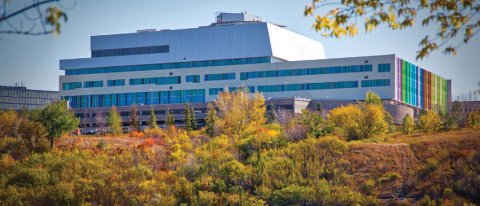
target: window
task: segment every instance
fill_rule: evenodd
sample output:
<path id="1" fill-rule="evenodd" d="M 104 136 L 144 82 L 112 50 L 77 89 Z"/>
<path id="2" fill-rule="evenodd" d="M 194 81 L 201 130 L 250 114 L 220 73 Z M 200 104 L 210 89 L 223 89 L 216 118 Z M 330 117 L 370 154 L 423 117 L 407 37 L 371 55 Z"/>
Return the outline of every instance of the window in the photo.
<path id="1" fill-rule="evenodd" d="M 100 57 L 119 56 L 134 55 L 143 54 L 164 53 L 168 53 L 169 51 L 169 45 L 161 45 L 159 46 L 138 47 L 130 48 L 106 49 L 102 50 L 92 50 L 91 54 L 93 58 L 94 57 Z"/>
<path id="2" fill-rule="evenodd" d="M 200 81 L 200 75 L 190 75 L 186 76 L 186 82 L 199 83 Z"/>
<path id="3" fill-rule="evenodd" d="M 390 79 L 378 79 L 374 80 L 362 80 L 361 85 L 363 87 L 375 87 L 386 86 L 390 86 Z"/>
<path id="4" fill-rule="evenodd" d="M 390 72 L 390 64 L 386 63 L 387 64 L 378 64 L 378 72 Z"/>
<path id="5" fill-rule="evenodd" d="M 209 81 L 226 80 L 231 80 L 235 79 L 235 73 L 222 73 L 220 74 L 206 74 L 204 77 L 204 81 Z"/>
<path id="6" fill-rule="evenodd" d="M 372 71 L 372 65 L 354 65 L 352 66 L 341 66 L 331 67 L 309 68 L 299 69 L 277 70 L 262 71 L 244 72 L 240 72 L 240 79 L 245 80 L 253 78 L 268 78 L 275 77 L 296 76 L 313 75 L 328 74 L 343 73 L 366 72 Z"/>
<path id="7" fill-rule="evenodd" d="M 266 85 L 258 86 L 257 88 L 259 92 L 274 92 L 291 91 L 312 90 L 334 89 L 351 88 L 357 88 L 358 86 L 358 81 L 342 81 L 338 82 L 329 82 L 313 83 L 297 84 L 293 84 L 271 85 Z"/>
<path id="8" fill-rule="evenodd" d="M 229 65 L 248 64 L 271 63 L 271 57 L 255 57 L 253 58 L 227 59 L 223 60 L 217 60 L 201 61 L 191 62 L 171 63 L 140 65 L 119 66 L 109 67 L 88 68 L 76 69 L 67 69 L 65 72 L 66 75 L 81 75 L 86 74 L 109 73 L 140 71 L 158 70 L 171 69 L 190 68 L 201 67 L 222 66 Z"/>
<path id="9" fill-rule="evenodd" d="M 181 84 L 181 77 L 179 76 L 174 76 L 170 77 L 160 77 L 146 78 L 142 78 L 130 79 L 129 81 L 129 85 L 136 85 L 155 84 L 159 85 L 176 84 Z"/>
<path id="10" fill-rule="evenodd" d="M 108 80 L 107 82 L 107 86 L 124 86 L 125 84 L 125 80 L 123 79 L 120 79 L 116 80 Z"/>
<path id="11" fill-rule="evenodd" d="M 82 83 L 80 82 L 72 82 L 68 83 L 63 83 L 62 88 L 63 86 L 63 90 L 71 90 L 79 88 L 82 88 Z"/>
<path id="12" fill-rule="evenodd" d="M 99 80 L 101 81 L 88 81 L 84 82 L 83 87 L 86 88 L 101 87 L 103 87 L 103 81 Z"/>

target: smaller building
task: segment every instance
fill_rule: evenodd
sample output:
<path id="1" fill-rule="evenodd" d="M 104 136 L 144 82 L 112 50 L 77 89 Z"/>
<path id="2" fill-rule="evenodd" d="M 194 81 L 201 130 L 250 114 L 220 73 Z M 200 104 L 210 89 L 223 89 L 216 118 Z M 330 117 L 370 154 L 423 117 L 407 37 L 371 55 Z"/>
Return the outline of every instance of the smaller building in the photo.
<path id="1" fill-rule="evenodd" d="M 0 86 L 0 110 L 14 110 L 18 111 L 24 109 L 31 110 L 43 107 L 51 102 L 60 100 L 60 96 L 58 91 L 33 90 L 27 88 L 23 86 Z"/>

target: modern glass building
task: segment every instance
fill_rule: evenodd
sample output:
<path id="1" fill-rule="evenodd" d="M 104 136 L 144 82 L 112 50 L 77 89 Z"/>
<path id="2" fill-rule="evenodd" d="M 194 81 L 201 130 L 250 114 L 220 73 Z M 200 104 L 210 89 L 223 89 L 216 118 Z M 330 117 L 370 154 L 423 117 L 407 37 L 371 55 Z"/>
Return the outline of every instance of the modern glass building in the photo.
<path id="1" fill-rule="evenodd" d="M 0 110 L 15 110 L 17 111 L 25 109 L 30 110 L 44 107 L 46 105 L 54 101 L 59 101 L 60 97 L 59 92 L 55 91 L 33 90 L 28 89 L 23 86 L 0 86 Z"/>
<path id="2" fill-rule="evenodd" d="M 373 56 L 326 59 L 322 43 L 290 31 L 281 26 L 261 21 L 261 18 L 244 13 L 222 13 L 217 16 L 217 21 L 209 26 L 188 29 L 168 30 L 142 30 L 135 33 L 95 36 L 91 37 L 91 58 L 65 59 L 60 61 L 60 69 L 65 70 L 65 75 L 60 76 L 60 94 L 75 111 L 107 108 L 112 106 L 125 107 L 132 105 L 172 105 L 186 103 L 204 105 L 203 103 L 215 100 L 219 92 L 247 87 L 250 92 L 261 92 L 267 99 L 299 97 L 315 100 L 363 100 L 367 91 L 374 91 L 391 104 L 407 106 L 412 108 L 442 111 L 446 111 L 450 96 L 449 81 L 401 58 L 393 54 Z"/>

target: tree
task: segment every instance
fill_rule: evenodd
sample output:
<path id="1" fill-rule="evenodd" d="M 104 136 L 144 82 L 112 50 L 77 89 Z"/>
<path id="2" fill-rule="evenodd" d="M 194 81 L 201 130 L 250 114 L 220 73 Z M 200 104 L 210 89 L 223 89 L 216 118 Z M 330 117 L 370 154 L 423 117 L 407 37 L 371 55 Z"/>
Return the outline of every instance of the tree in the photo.
<path id="1" fill-rule="evenodd" d="M 411 134 L 413 132 L 415 124 L 413 118 L 408 114 L 403 118 L 401 130 L 404 134 Z"/>
<path id="2" fill-rule="evenodd" d="M 348 35 L 352 37 L 358 34 L 358 22 L 364 22 L 365 32 L 371 32 L 376 28 L 382 24 L 387 25 L 389 29 L 396 30 L 400 30 L 414 26 L 415 19 L 421 18 L 422 26 L 429 27 L 433 25 L 436 29 L 434 33 L 423 38 L 420 43 L 420 49 L 417 53 L 416 59 L 422 59 L 428 56 L 432 52 L 438 49 L 443 49 L 443 53 L 450 54 L 456 54 L 456 49 L 460 46 L 469 42 L 471 38 L 479 33 L 480 29 L 480 21 L 478 15 L 480 12 L 480 2 L 476 0 L 456 1 L 448 0 L 394 1 L 383 0 L 373 1 L 337 1 L 328 1 L 312 0 L 312 4 L 306 6 L 304 13 L 305 16 L 316 16 L 313 28 L 317 31 L 322 31 L 324 36 L 340 38 Z M 318 9 L 321 14 L 314 14 Z M 418 17 L 417 14 L 426 14 Z M 322 9 L 328 9 L 323 13 Z"/>
<path id="3" fill-rule="evenodd" d="M 9 111 L 0 111 L 0 137 L 16 137 L 16 131 L 18 119 L 18 113 L 12 110 L 7 110 Z"/>
<path id="4" fill-rule="evenodd" d="M 130 130 L 133 132 L 139 132 L 140 130 L 140 123 L 138 111 L 136 105 L 132 105 L 131 107 L 130 118 L 129 116 L 130 124 Z"/>
<path id="5" fill-rule="evenodd" d="M 207 115 L 206 120 L 206 133 L 208 136 L 212 137 L 214 136 L 216 117 L 217 119 L 217 114 L 216 109 L 215 109 L 213 104 L 212 103 L 208 103 L 207 107 L 208 107 Z"/>
<path id="6" fill-rule="evenodd" d="M 73 112 L 69 111 L 66 101 L 58 101 L 52 103 L 48 105 L 40 111 L 39 117 L 39 121 L 43 126 L 45 128 L 46 134 L 50 142 L 50 148 L 53 149 L 54 140 L 60 138 L 62 135 L 67 133 L 78 127 L 79 123 L 79 119 L 75 117 Z"/>
<path id="7" fill-rule="evenodd" d="M 121 117 L 120 116 L 115 106 L 112 106 L 110 109 L 108 117 L 108 124 L 110 128 L 110 132 L 115 135 L 118 135 L 122 133 Z"/>
<path id="8" fill-rule="evenodd" d="M 366 93 L 366 97 L 365 102 L 366 104 L 370 104 L 381 105 L 382 103 L 381 97 L 377 94 L 371 91 L 369 91 Z"/>
<path id="9" fill-rule="evenodd" d="M 0 1 L 0 7 L 3 11 L 0 15 L 0 34 L 9 34 L 32 35 L 60 34 L 62 22 L 67 22 L 67 16 L 59 4 L 63 0 L 43 0 L 33 1 L 29 4 L 23 4 L 23 3 L 11 5 L 9 0 Z M 19 7 L 16 5 L 22 5 Z M 8 28 L 1 28 L 6 27 Z"/>
<path id="10" fill-rule="evenodd" d="M 192 106 L 191 109 L 191 119 L 190 117 L 191 121 L 192 129 L 195 130 L 197 129 L 197 122 L 195 112 L 195 110 Z"/>
<path id="11" fill-rule="evenodd" d="M 189 104 L 187 104 L 189 103 L 185 104 L 185 127 L 186 131 L 191 131 L 193 129 L 192 126 L 192 118 L 191 114 L 192 112 Z"/>
<path id="12" fill-rule="evenodd" d="M 168 127 L 173 126 L 175 126 L 175 121 L 172 111 L 169 109 L 167 109 L 166 114 L 166 119 L 165 121 Z"/>
<path id="13" fill-rule="evenodd" d="M 153 109 L 153 107 L 151 107 L 150 110 L 149 126 L 150 129 L 154 129 L 158 128 L 157 121 L 157 119 L 155 113 Z"/>
<path id="14" fill-rule="evenodd" d="M 309 134 L 316 138 L 330 134 L 333 132 L 333 125 L 329 122 L 325 121 L 322 116 L 321 117 L 318 113 L 309 111 L 308 109 L 303 109 L 298 121 L 302 125 L 306 126 L 307 129 Z"/>
<path id="15" fill-rule="evenodd" d="M 424 112 L 426 113 L 421 114 L 418 120 L 418 126 L 423 132 L 428 134 L 436 132 L 441 128 L 441 121 L 440 114 L 439 116 L 436 112 L 430 111 Z"/>

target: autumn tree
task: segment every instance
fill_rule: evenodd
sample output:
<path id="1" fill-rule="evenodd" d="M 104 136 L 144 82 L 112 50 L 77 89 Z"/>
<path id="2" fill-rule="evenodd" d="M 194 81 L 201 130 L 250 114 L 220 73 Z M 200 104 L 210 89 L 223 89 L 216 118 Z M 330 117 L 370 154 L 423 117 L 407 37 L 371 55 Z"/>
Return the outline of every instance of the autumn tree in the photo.
<path id="1" fill-rule="evenodd" d="M 415 126 L 413 118 L 408 114 L 403 118 L 401 129 L 401 131 L 405 134 L 411 134 L 413 131 Z"/>
<path id="2" fill-rule="evenodd" d="M 256 128 L 262 125 L 266 122 L 265 114 L 266 110 L 265 101 L 262 95 L 256 92 L 251 99 L 246 91 L 238 90 L 240 91 L 228 92 L 221 92 L 218 98 L 215 102 L 215 104 L 218 109 L 218 119 L 217 121 L 224 133 L 230 136 L 235 137 L 240 137 L 242 132 L 249 127 Z"/>
<path id="3" fill-rule="evenodd" d="M 428 56 L 432 52 L 438 49 L 442 49 L 444 54 L 456 54 L 456 50 L 459 46 L 469 43 L 472 37 L 478 34 L 480 30 L 480 2 L 477 0 L 464 0 L 460 1 L 444 0 L 399 1 L 377 0 L 379 1 L 350 1 L 312 0 L 312 3 L 305 7 L 304 16 L 315 16 L 313 27 L 316 31 L 321 32 L 325 36 L 339 38 L 346 36 L 357 36 L 359 24 L 363 22 L 364 26 L 364 30 L 367 34 L 380 26 L 385 25 L 392 30 L 400 30 L 411 27 L 418 21 L 422 26 L 435 28 L 435 32 L 424 37 L 419 43 L 420 49 L 417 53 L 416 59 L 422 59 Z"/>
<path id="4" fill-rule="evenodd" d="M 307 129 L 309 134 L 316 138 L 330 134 L 333 132 L 333 125 L 329 122 L 324 120 L 324 119 L 321 115 L 316 112 L 309 111 L 308 109 L 304 109 L 298 119 L 298 122 L 302 125 L 306 126 Z"/>
<path id="5" fill-rule="evenodd" d="M 130 131 L 135 132 L 141 131 L 140 130 L 140 121 L 138 111 L 136 105 L 132 105 L 131 108 L 129 119 L 130 123 Z"/>
<path id="6" fill-rule="evenodd" d="M 418 117 L 418 121 L 417 125 L 419 129 L 428 134 L 436 132 L 441 128 L 441 120 L 440 115 L 435 112 L 431 111 L 427 111 L 420 115 L 419 119 Z"/>
<path id="7" fill-rule="evenodd" d="M 122 133 L 122 127 L 121 118 L 115 106 L 112 106 L 110 109 L 107 121 L 108 121 L 108 125 L 110 129 L 110 133 L 116 135 L 118 135 Z"/>
<path id="8" fill-rule="evenodd" d="M 215 129 L 215 123 L 217 118 L 217 114 L 216 109 L 215 109 L 213 104 L 212 103 L 208 103 L 207 107 L 208 107 L 206 120 L 206 134 L 211 137 L 215 136 L 214 135 Z"/>
<path id="9" fill-rule="evenodd" d="M 0 137 L 16 137 L 16 130 L 18 117 L 18 113 L 12 110 L 7 110 L 9 111 L 0 111 Z"/>
<path id="10" fill-rule="evenodd" d="M 61 24 L 67 21 L 67 15 L 63 10 L 60 2 L 66 2 L 61 0 L 44 0 L 32 1 L 26 4 L 22 3 L 14 4 L 10 1 L 0 1 L 0 7 L 2 11 L 0 15 L 0 34 L 10 34 L 31 35 L 36 36 L 36 35 L 59 34 L 61 30 Z"/>
<path id="11" fill-rule="evenodd" d="M 48 105 L 40 111 L 39 117 L 38 121 L 42 124 L 45 129 L 48 138 L 50 142 L 50 148 L 53 149 L 54 140 L 60 138 L 62 135 L 67 133 L 78 127 L 79 123 L 79 119 L 74 116 L 74 113 L 69 110 L 65 101 L 58 101 L 52 103 Z"/>
<path id="12" fill-rule="evenodd" d="M 150 129 L 154 129 L 158 128 L 156 115 L 154 110 L 152 106 L 150 109 L 149 127 Z"/>
<path id="13" fill-rule="evenodd" d="M 102 134 L 100 135 L 105 135 L 107 131 L 107 120 L 105 116 L 106 115 L 102 113 L 104 112 L 98 111 L 97 111 L 95 115 L 95 122 L 97 126 L 97 133 Z"/>

